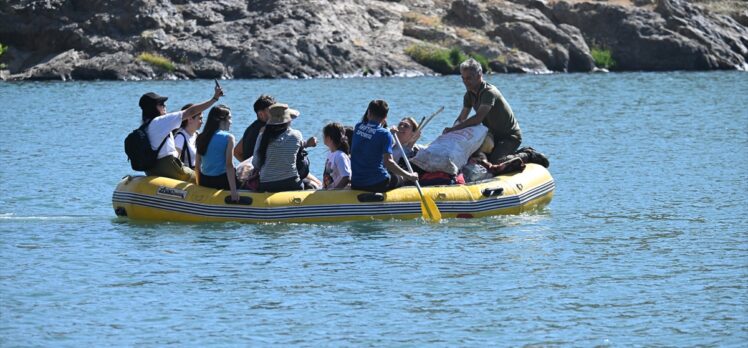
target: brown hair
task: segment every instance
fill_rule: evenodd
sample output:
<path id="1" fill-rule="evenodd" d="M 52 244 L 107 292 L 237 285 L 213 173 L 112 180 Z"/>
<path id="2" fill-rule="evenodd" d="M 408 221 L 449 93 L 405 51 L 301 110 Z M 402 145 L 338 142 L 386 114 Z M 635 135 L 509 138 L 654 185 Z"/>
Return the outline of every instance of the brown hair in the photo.
<path id="1" fill-rule="evenodd" d="M 346 138 L 345 131 L 344 127 L 339 123 L 330 123 L 323 128 L 323 132 L 324 136 L 329 137 L 335 146 L 337 150 L 344 152 L 346 154 L 350 154 L 350 148 L 348 142 Z"/>
<path id="2" fill-rule="evenodd" d="M 184 111 L 195 104 L 192 103 L 189 103 L 185 105 L 181 108 L 181 111 Z M 182 123 L 180 124 L 180 128 L 184 128 L 187 126 L 188 120 L 189 119 L 183 119 Z M 196 114 L 195 116 L 197 116 Z"/>
<path id="3" fill-rule="evenodd" d="M 409 117 L 404 117 L 403 120 L 410 124 L 412 131 L 416 131 L 418 127 L 419 126 L 417 121 L 412 117 L 408 116 Z"/>
<path id="4" fill-rule="evenodd" d="M 253 103 L 253 108 L 256 113 L 262 110 L 266 109 L 270 106 L 276 103 L 276 99 L 271 96 L 267 95 L 262 95 Z"/>
<path id="5" fill-rule="evenodd" d="M 199 154 L 204 156 L 206 154 L 209 143 L 213 136 L 218 130 L 220 126 L 220 122 L 226 119 L 230 114 L 230 108 L 222 104 L 212 108 L 209 113 L 203 132 L 199 134 L 196 140 L 196 147 Z"/>
<path id="6" fill-rule="evenodd" d="M 380 120 L 386 118 L 389 110 L 388 103 L 383 100 L 372 100 L 369 104 L 367 111 L 371 112 L 373 116 Z"/>

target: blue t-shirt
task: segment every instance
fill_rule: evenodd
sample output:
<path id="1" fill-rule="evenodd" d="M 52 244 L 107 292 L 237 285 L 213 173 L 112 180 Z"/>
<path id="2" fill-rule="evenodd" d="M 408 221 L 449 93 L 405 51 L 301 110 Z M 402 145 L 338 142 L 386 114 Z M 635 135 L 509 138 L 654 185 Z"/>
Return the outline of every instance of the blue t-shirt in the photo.
<path id="1" fill-rule="evenodd" d="M 226 173 L 226 149 L 230 135 L 230 133 L 223 131 L 219 131 L 214 134 L 209 143 L 205 154 L 201 160 L 201 170 L 202 175 L 215 176 L 221 175 Z"/>
<path id="2" fill-rule="evenodd" d="M 351 158 L 351 163 L 352 175 L 351 182 L 352 186 L 369 186 L 377 184 L 389 178 L 389 174 L 383 164 L 383 155 L 388 153 L 392 155 L 392 146 L 394 143 L 393 135 L 376 121 L 358 123 L 355 127 L 352 141 Z"/>

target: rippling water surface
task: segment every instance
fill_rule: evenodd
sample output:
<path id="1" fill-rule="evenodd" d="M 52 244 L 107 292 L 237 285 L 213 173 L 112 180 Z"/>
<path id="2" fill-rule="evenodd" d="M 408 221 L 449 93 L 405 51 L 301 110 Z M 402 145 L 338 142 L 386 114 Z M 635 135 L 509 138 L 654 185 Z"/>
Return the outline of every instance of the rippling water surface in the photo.
<path id="1" fill-rule="evenodd" d="M 169 96 L 169 109 L 211 97 L 212 81 L 136 82 L 0 83 L 1 120 L 0 137 L 0 346 L 130 346 L 201 345 L 466 346 L 495 345 L 650 346 L 745 345 L 748 340 L 748 157 L 748 73 L 633 73 L 629 74 L 499 75 L 487 77 L 506 95 L 521 124 L 526 143 L 549 156 L 557 187 L 553 202 L 543 210 L 526 215 L 446 221 L 434 226 L 420 221 L 388 221 L 323 224 L 142 224 L 116 219 L 111 207 L 111 194 L 119 178 L 131 172 L 121 147 L 125 135 L 139 124 L 138 96 L 150 90 Z M 303 111 L 294 125 L 306 136 L 320 135 L 322 126 L 333 119 L 351 124 L 361 116 L 370 98 L 388 99 L 393 120 L 411 113 L 419 118 L 444 105 L 447 109 L 425 132 L 424 141 L 432 139 L 458 115 L 463 87 L 457 77 L 373 79 L 224 81 L 225 103 L 234 110 L 234 134 L 239 135 L 252 119 L 251 104 L 260 93 L 269 93 Z M 325 151 L 321 147 L 312 151 L 313 173 L 321 174 Z"/>

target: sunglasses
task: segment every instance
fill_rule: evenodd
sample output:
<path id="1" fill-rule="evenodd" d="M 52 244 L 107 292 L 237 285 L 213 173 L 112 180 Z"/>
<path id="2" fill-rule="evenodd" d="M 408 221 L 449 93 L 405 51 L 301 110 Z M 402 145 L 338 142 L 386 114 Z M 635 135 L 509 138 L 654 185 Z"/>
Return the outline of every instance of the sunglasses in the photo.
<path id="1" fill-rule="evenodd" d="M 404 129 L 411 128 L 411 125 L 405 122 L 402 122 L 398 124 L 398 128 Z"/>

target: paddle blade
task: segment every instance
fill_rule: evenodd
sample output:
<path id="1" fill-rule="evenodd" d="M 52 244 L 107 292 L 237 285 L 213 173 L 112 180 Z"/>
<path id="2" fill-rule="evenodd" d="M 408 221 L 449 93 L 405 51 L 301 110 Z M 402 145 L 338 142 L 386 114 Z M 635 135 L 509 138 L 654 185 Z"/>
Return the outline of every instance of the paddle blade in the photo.
<path id="1" fill-rule="evenodd" d="M 423 195 L 421 201 L 421 207 L 422 213 L 424 220 L 432 222 L 439 222 L 441 219 L 441 214 L 435 202 L 430 197 Z"/>

